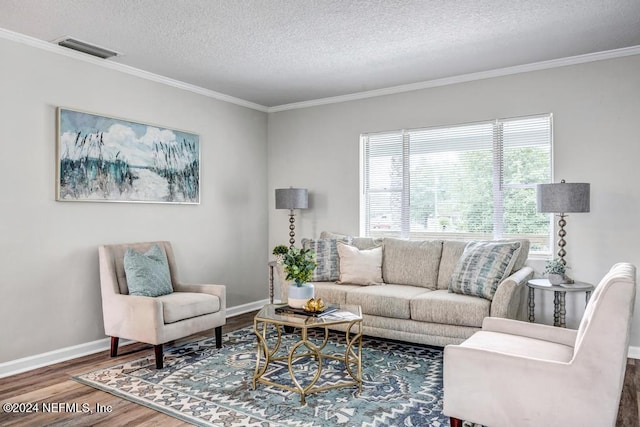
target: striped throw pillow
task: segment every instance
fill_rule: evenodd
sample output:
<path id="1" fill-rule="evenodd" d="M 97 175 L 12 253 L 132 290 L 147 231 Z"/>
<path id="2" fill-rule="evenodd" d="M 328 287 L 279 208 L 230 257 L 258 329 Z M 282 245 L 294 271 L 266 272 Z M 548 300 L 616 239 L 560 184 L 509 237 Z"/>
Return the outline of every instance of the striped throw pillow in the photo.
<path id="1" fill-rule="evenodd" d="M 521 242 L 469 242 L 455 267 L 452 276 L 449 291 L 455 293 L 476 296 L 492 300 L 499 283 L 510 274 L 521 248 Z"/>
<path id="2" fill-rule="evenodd" d="M 339 278 L 339 257 L 337 247 L 337 241 L 350 241 L 347 239 L 338 239 L 334 238 L 326 239 L 305 239 L 307 238 L 301 240 L 303 248 L 313 250 L 316 255 L 317 266 L 313 273 L 312 280 L 316 282 L 325 281 L 337 281 Z"/>

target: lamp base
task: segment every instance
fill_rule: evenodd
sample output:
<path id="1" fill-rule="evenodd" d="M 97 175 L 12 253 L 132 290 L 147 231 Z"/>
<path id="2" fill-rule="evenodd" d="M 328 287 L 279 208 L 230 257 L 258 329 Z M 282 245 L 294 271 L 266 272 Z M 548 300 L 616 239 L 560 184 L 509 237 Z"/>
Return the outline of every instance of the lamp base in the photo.
<path id="1" fill-rule="evenodd" d="M 295 220 L 295 214 L 293 210 L 291 210 L 289 216 L 290 216 L 289 220 L 290 224 L 289 226 L 290 232 L 289 231 L 290 240 L 289 238 L 290 247 L 294 246 L 295 241 L 294 236 L 295 238 L 295 224 L 294 226 Z"/>
<path id="2" fill-rule="evenodd" d="M 557 254 L 560 262 L 566 266 L 566 262 L 564 258 L 566 256 L 566 252 L 564 248 L 566 246 L 566 242 L 563 238 L 566 236 L 566 232 L 563 228 L 566 226 L 566 222 L 565 217 L 569 216 L 564 213 L 560 213 L 558 223 L 559 228 L 558 233 L 559 239 L 557 243 L 559 248 L 559 250 Z"/>

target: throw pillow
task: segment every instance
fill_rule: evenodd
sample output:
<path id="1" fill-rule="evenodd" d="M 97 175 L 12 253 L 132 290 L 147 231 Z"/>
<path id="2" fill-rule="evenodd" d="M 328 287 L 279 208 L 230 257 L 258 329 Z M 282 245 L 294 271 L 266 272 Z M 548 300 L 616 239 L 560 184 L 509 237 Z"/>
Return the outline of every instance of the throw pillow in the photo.
<path id="1" fill-rule="evenodd" d="M 499 283 L 510 273 L 517 258 L 521 247 L 521 242 L 470 242 L 466 247 L 453 272 L 449 288 L 450 292 L 481 297 L 492 300 Z"/>
<path id="2" fill-rule="evenodd" d="M 337 281 L 339 278 L 339 258 L 337 246 L 338 239 L 320 239 L 316 240 L 315 239 L 302 239 L 302 248 L 314 250 L 316 256 L 317 267 L 313 272 L 312 281 Z"/>
<path id="3" fill-rule="evenodd" d="M 129 247 L 124 256 L 124 268 L 130 295 L 154 297 L 172 293 L 173 291 L 168 263 L 165 252 L 155 243 L 146 253 L 142 254 Z"/>
<path id="4" fill-rule="evenodd" d="M 338 242 L 337 246 L 340 262 L 339 267 L 340 271 L 339 278 L 339 283 L 343 283 L 363 285 L 383 284 L 382 273 L 382 246 L 364 250 L 360 250 L 354 246 L 348 245 L 342 242 Z"/>

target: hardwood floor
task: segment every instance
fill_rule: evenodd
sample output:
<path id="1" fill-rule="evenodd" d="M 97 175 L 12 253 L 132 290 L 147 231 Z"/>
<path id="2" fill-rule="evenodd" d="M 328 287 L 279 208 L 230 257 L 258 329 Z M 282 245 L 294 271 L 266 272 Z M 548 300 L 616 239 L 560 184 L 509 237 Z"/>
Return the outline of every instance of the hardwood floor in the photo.
<path id="1" fill-rule="evenodd" d="M 0 426 L 104 426 L 125 425 L 148 426 L 188 426 L 189 424 L 164 414 L 73 381 L 70 377 L 96 369 L 112 366 L 115 360 L 121 361 L 139 358 L 143 355 L 153 354 L 153 346 L 137 343 L 120 348 L 118 359 L 109 358 L 109 350 L 5 378 L 0 379 L 0 403 L 26 403 L 35 402 L 50 404 L 53 409 L 57 403 L 58 412 L 44 413 L 10 413 L 0 410 Z M 640 403 L 640 360 L 629 359 L 627 366 L 619 413 L 616 425 L 622 427 L 640 427 L 639 407 Z M 222 329 L 225 333 L 252 324 L 255 311 L 227 319 L 227 325 Z M 65 404 L 87 404 L 93 413 L 65 412 Z M 175 342 L 178 344 L 214 334 L 212 330 L 205 333 L 192 336 Z M 110 411 L 96 412 L 97 404 L 102 408 L 110 407 Z"/>
<path id="2" fill-rule="evenodd" d="M 118 361 L 130 360 L 153 354 L 153 346 L 137 343 L 120 348 L 116 359 L 109 357 L 109 350 L 16 375 L 0 379 L 0 402 L 23 403 L 34 402 L 56 404 L 63 404 L 58 413 L 6 413 L 0 409 L 0 426 L 115 426 L 119 425 L 152 426 L 189 426 L 190 424 L 145 407 L 114 396 L 110 394 L 76 382 L 70 377 L 97 369 L 114 365 Z M 223 328 L 224 333 L 252 324 L 255 311 L 227 319 L 227 323 Z M 65 412 L 64 403 L 86 403 L 94 413 L 88 414 L 73 412 Z M 174 342 L 178 344 L 205 337 L 214 337 L 214 329 Z M 112 407 L 110 412 L 95 412 L 98 404 L 102 407 Z"/>

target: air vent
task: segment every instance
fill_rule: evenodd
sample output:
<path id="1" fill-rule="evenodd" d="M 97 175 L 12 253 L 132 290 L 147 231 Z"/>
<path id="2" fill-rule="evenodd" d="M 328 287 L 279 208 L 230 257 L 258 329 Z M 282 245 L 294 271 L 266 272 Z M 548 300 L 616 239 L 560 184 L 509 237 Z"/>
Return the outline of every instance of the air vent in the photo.
<path id="1" fill-rule="evenodd" d="M 112 57 L 122 55 L 117 52 L 94 45 L 69 37 L 65 37 L 55 41 L 58 45 L 104 59 L 107 59 Z"/>

